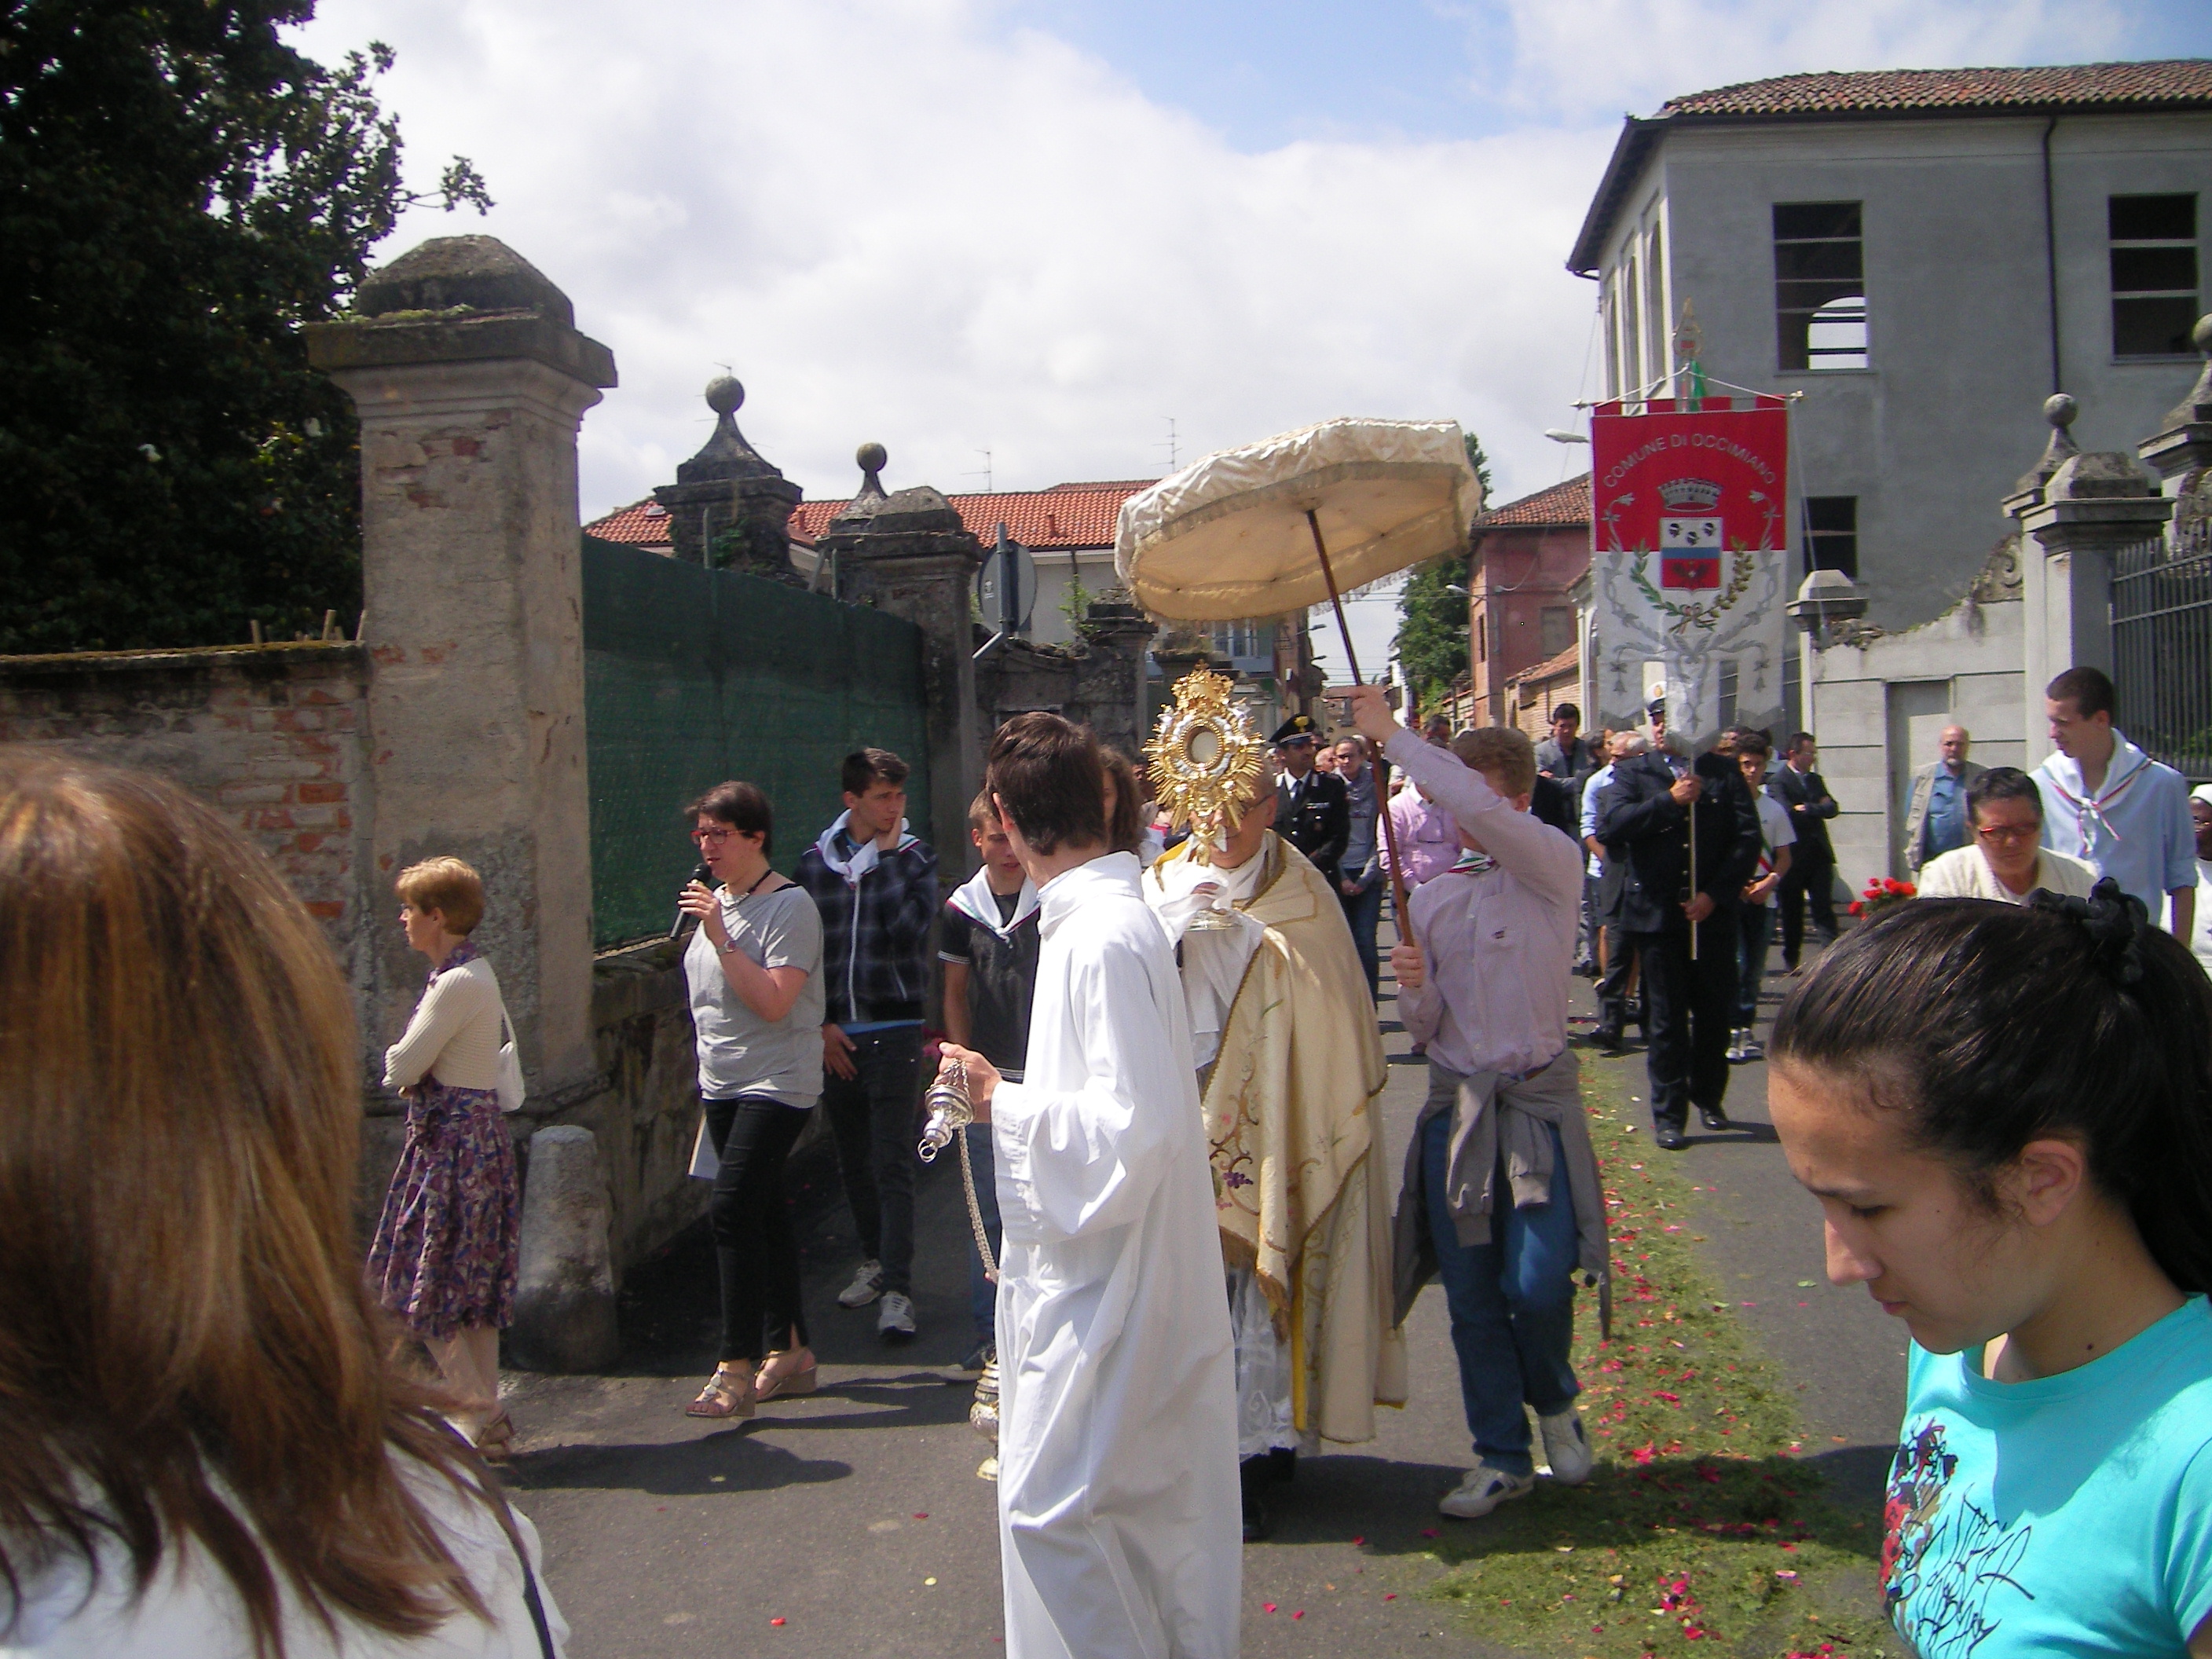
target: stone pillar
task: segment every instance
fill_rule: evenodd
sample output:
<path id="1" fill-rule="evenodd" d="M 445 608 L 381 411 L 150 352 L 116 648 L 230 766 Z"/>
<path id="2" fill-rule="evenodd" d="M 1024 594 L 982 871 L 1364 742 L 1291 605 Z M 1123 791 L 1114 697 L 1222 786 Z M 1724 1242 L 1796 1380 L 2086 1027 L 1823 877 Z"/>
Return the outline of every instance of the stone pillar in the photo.
<path id="1" fill-rule="evenodd" d="M 1156 635 L 1150 653 L 1170 687 L 1200 666 L 1213 666 L 1210 636 L 1198 623 L 1176 620 L 1168 623 Z M 1235 671 L 1232 666 L 1225 671 L 1233 678 Z"/>
<path id="2" fill-rule="evenodd" d="M 2207 360 L 2193 388 L 2165 417 L 2164 429 L 2138 445 L 2137 455 L 2160 474 L 2166 493 L 2177 501 L 2177 525 L 2212 516 L 2212 314 L 2198 320 L 2191 338 Z"/>
<path id="3" fill-rule="evenodd" d="M 924 484 L 884 495 L 878 476 L 887 459 L 881 445 L 864 445 L 857 457 L 865 474 L 862 491 L 817 539 L 817 553 L 832 565 L 839 599 L 872 603 L 921 629 L 932 815 L 926 834 L 948 871 L 966 866 L 968 804 L 981 783 L 983 752 L 974 659 L 977 643 L 970 599 L 985 551 L 941 493 Z"/>
<path id="4" fill-rule="evenodd" d="M 1121 589 L 1089 605 L 1085 631 L 1088 657 L 1078 666 L 1077 696 L 1087 705 L 1088 722 L 1098 738 L 1139 763 L 1150 732 L 1146 718 L 1146 648 L 1158 629 Z"/>
<path id="5" fill-rule="evenodd" d="M 368 696 L 374 886 L 383 890 L 407 863 L 441 854 L 465 859 L 484 877 L 489 908 L 477 937 L 498 972 L 537 1109 L 592 1079 L 591 899 L 583 695 L 576 439 L 580 417 L 617 379 L 611 352 L 576 331 L 568 298 L 513 251 L 490 237 L 431 240 L 373 275 L 359 289 L 351 316 L 307 328 L 309 356 L 352 397 L 361 418 L 366 642 L 375 666 Z M 423 969 L 392 927 L 382 930 L 374 969 L 373 1039 L 396 1038 L 421 988 Z"/>
<path id="6" fill-rule="evenodd" d="M 2131 457 L 2115 452 L 2078 453 L 2065 430 L 2076 413 L 2074 399 L 2059 393 L 2045 404 L 2055 433 L 2044 459 L 2057 465 L 2022 477 L 2021 489 L 2003 503 L 2022 528 L 2021 561 L 2025 605 L 2022 712 L 2027 763 L 2031 769 L 2051 751 L 2044 709 L 2044 687 L 2058 673 L 2071 666 L 2095 666 L 2110 674 L 2113 665 L 2110 620 L 2112 556 L 2118 550 L 2157 534 L 2173 512 L 2173 502 L 2154 493 Z"/>
<path id="7" fill-rule="evenodd" d="M 667 511 L 675 556 L 696 563 L 741 570 L 798 586 L 805 582 L 790 562 L 788 520 L 804 494 L 754 449 L 738 429 L 733 416 L 745 398 L 742 384 L 725 375 L 708 384 L 704 398 L 718 418 L 714 433 L 696 456 L 678 465 L 676 483 L 655 488 L 654 496 Z"/>

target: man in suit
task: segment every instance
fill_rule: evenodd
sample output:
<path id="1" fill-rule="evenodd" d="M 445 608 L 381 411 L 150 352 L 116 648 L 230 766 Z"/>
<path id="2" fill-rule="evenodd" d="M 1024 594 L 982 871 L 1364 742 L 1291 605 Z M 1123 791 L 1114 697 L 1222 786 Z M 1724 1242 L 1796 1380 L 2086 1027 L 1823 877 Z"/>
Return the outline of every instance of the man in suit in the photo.
<path id="1" fill-rule="evenodd" d="M 1780 886 L 1784 969 L 1792 975 L 1799 971 L 1806 904 L 1809 900 L 1814 927 L 1822 944 L 1832 943 L 1837 934 L 1832 894 L 1835 860 L 1826 823 L 1836 816 L 1839 808 L 1815 769 L 1817 748 L 1812 733 L 1800 732 L 1793 735 L 1784 764 L 1774 775 L 1770 787 L 1787 811 L 1796 837 L 1791 867 Z"/>
<path id="2" fill-rule="evenodd" d="M 1966 799 L 1967 788 L 1987 769 L 1967 759 L 1972 737 L 1965 727 L 1954 725 L 1945 727 L 1939 738 L 1940 758 L 1918 769 L 1912 781 L 1905 832 L 1905 858 L 1909 871 L 1916 878 L 1924 863 L 1943 854 L 1968 845 L 1972 837 Z"/>
<path id="3" fill-rule="evenodd" d="M 1281 767 L 1275 828 L 1334 884 L 1352 834 L 1349 794 L 1344 779 L 1316 766 L 1319 736 L 1310 715 L 1291 715 L 1274 733 L 1273 743 Z"/>
<path id="4" fill-rule="evenodd" d="M 1559 704 L 1552 714 L 1551 735 L 1537 745 L 1536 752 L 1540 775 L 1571 785 L 1585 778 L 1603 761 L 1592 758 L 1590 745 L 1578 735 L 1580 715 L 1578 707 L 1571 702 Z"/>
<path id="5" fill-rule="evenodd" d="M 1596 837 L 1625 867 L 1620 905 L 1623 932 L 1639 963 L 1648 1035 L 1647 1066 L 1657 1146 L 1681 1150 L 1689 1109 L 1694 1104 L 1708 1129 L 1729 1127 L 1723 1104 L 1729 1072 L 1727 1056 L 1738 983 L 1736 907 L 1763 847 L 1756 806 L 1738 769 L 1723 757 L 1708 754 L 1692 763 L 1655 744 L 1650 752 L 1614 763 L 1613 780 L 1602 790 L 1596 821 Z"/>

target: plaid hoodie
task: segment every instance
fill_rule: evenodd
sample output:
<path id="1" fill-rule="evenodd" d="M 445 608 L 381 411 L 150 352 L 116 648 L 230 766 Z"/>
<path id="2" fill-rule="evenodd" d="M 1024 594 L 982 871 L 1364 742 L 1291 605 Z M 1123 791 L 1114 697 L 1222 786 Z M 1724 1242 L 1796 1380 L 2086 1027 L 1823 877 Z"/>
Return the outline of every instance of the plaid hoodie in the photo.
<path id="1" fill-rule="evenodd" d="M 848 812 L 840 817 L 800 858 L 796 878 L 815 901 L 823 925 L 825 1022 L 840 1025 L 921 1020 L 927 980 L 927 945 L 938 904 L 937 858 L 933 850 L 902 829 L 897 848 L 885 854 L 871 841 L 856 848 L 847 832 Z"/>

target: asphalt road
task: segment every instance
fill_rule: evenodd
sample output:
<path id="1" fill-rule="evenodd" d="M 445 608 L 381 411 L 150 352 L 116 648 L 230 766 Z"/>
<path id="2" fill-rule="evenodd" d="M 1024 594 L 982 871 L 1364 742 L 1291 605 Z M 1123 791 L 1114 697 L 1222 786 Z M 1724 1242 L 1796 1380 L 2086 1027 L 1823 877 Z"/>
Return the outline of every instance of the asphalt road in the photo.
<path id="1" fill-rule="evenodd" d="M 507 1372 L 505 1392 L 520 1434 L 511 1483 L 546 1541 L 548 1580 L 573 1626 L 575 1659 L 769 1652 L 914 1658 L 992 1652 L 1001 1631 L 993 1487 L 975 1475 L 988 1449 L 964 1421 L 973 1379 L 955 1368 L 973 1344 L 966 1307 L 966 1224 L 957 1169 L 946 1159 L 925 1174 L 919 1191 L 916 1341 L 899 1350 L 878 1342 L 872 1308 L 849 1313 L 834 1304 L 859 1252 L 824 1148 L 793 1176 L 805 1218 L 805 1285 L 823 1386 L 812 1398 L 771 1402 L 746 1425 L 707 1425 L 681 1414 L 716 1354 L 713 1255 L 698 1229 L 631 1275 L 624 1291 L 623 1365 L 611 1375 L 562 1378 Z M 1472 1654 L 1498 1653 L 1455 1635 L 1441 1610 L 1413 1593 L 1437 1571 L 1421 1532 L 1443 1524 L 1432 1506 L 1470 1460 L 1439 1291 L 1431 1285 L 1409 1322 L 1413 1400 L 1404 1411 L 1385 1413 L 1374 1444 L 1301 1462 L 1297 1481 L 1279 1504 L 1274 1537 L 1245 1552 L 1245 1654 L 1304 1655 L 1352 1644 L 1373 1659 L 1431 1652 L 1439 1636 Z M 1743 1131 L 1694 1137 L 1683 1163 L 1708 1194 L 1707 1246 L 1755 1330 L 1800 1384 L 1808 1432 L 1856 1499 L 1873 1505 L 1902 1400 L 1901 1342 L 1866 1294 L 1829 1290 L 1820 1274 L 1817 1212 L 1793 1184 L 1765 1122 L 1763 1066 L 1738 1068 L 1729 1103 Z M 1391 1024 L 1392 1081 L 1383 1111 L 1394 1177 L 1425 1088 L 1425 1071 Z M 1591 1069 L 1624 1096 L 1644 1096 L 1640 1053 Z"/>

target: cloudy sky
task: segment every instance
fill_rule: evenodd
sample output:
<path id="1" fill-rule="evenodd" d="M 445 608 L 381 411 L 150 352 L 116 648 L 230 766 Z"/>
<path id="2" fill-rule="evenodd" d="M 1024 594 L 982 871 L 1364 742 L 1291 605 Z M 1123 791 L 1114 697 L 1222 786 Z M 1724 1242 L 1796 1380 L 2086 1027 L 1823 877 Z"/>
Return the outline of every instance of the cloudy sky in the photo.
<path id="1" fill-rule="evenodd" d="M 1648 114 L 1669 94 L 1796 70 L 2081 61 L 2203 53 L 2202 10 L 2101 0 L 326 0 L 302 41 L 325 62 L 374 38 L 398 52 L 382 96 L 401 119 L 418 188 L 455 152 L 476 161 L 499 205 L 487 220 L 416 212 L 382 252 L 388 258 L 429 235 L 484 230 L 506 240 L 570 294 L 580 328 L 613 348 L 623 382 L 584 422 L 582 503 L 586 518 L 641 497 L 707 435 L 702 386 L 726 364 L 747 386 L 746 434 L 812 497 L 850 495 L 856 444 L 884 442 L 890 483 L 980 489 L 987 461 L 997 488 L 1156 475 L 1179 459 L 1337 414 L 1457 418 L 1483 438 L 1503 500 L 1559 481 L 1583 454 L 1543 440 L 1593 382 L 1593 289 L 1562 266 L 1625 111 Z"/>

